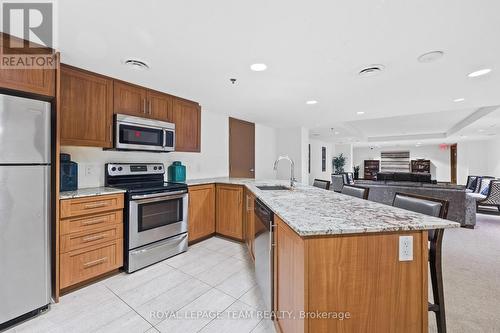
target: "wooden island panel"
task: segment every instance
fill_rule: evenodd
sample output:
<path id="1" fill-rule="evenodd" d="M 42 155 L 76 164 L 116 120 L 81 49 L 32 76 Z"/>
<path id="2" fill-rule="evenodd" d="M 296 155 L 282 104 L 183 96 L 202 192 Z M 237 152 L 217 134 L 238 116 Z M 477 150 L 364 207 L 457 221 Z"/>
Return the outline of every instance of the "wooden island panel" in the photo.
<path id="1" fill-rule="evenodd" d="M 292 333 L 298 333 L 307 332 L 305 321 L 296 317 L 302 312 L 307 311 L 307 287 L 306 256 L 305 241 L 289 227 L 276 214 L 274 218 L 276 226 L 275 231 L 275 261 L 274 265 L 275 269 L 274 290 L 275 309 L 279 311 L 289 311 L 293 312 L 291 317 L 286 316 L 278 317 L 277 323 L 281 332 Z"/>
<path id="2" fill-rule="evenodd" d="M 307 240 L 308 257 L 309 295 L 309 309 L 316 311 L 331 311 L 350 312 L 351 319 L 340 320 L 309 320 L 309 332 L 427 332 L 427 285 L 421 282 L 427 280 L 427 233 L 416 231 L 403 234 L 414 237 L 414 260 L 401 262 L 399 258 L 399 233 L 344 236 L 311 239 Z"/>
<path id="3" fill-rule="evenodd" d="M 275 214 L 276 231 L 275 274 L 275 311 L 294 311 L 295 319 L 280 318 L 276 321 L 278 329 L 283 333 L 378 332 L 428 332 L 427 292 L 428 257 L 427 238 L 427 231 L 418 231 L 395 233 L 377 233 L 353 235 L 337 235 L 302 238 Z M 399 235 L 413 236 L 413 261 L 399 261 Z M 350 319 L 303 319 L 298 318 L 301 311 L 310 313 L 321 312 L 340 312 L 345 316 L 349 313 Z"/>

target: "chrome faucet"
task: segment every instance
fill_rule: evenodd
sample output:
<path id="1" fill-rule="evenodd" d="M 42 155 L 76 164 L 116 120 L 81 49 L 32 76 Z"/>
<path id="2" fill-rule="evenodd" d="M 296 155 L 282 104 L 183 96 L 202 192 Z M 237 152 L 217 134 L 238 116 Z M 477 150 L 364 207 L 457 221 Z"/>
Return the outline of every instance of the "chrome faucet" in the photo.
<path id="1" fill-rule="evenodd" d="M 277 167 L 280 160 L 286 160 L 290 161 L 291 174 L 290 177 L 290 186 L 292 189 L 295 185 L 296 180 L 294 176 L 294 162 L 290 157 L 286 155 L 287 156 L 279 156 L 277 160 L 274 163 L 274 170 L 277 171 Z"/>

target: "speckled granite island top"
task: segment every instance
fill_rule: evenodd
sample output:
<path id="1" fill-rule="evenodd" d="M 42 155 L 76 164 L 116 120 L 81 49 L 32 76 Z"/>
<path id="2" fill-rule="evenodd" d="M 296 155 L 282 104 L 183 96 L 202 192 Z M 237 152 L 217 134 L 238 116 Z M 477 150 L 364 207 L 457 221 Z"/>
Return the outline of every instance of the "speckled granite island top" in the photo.
<path id="1" fill-rule="evenodd" d="M 75 191 L 66 191 L 60 192 L 60 200 L 77 198 L 95 196 L 109 195 L 111 194 L 124 193 L 125 190 L 115 188 L 107 187 L 94 187 L 92 188 L 85 188 L 79 189 Z"/>
<path id="2" fill-rule="evenodd" d="M 216 183 L 244 185 L 302 237 L 341 234 L 355 234 L 364 233 L 438 229 L 459 227 L 458 223 L 417 213 L 370 201 L 360 199 L 310 186 L 298 184 L 294 190 L 260 190 L 255 186 L 280 184 L 289 185 L 288 181 L 279 181 L 275 180 L 263 181 L 246 179 L 226 178 L 206 178 L 208 179 L 189 180 L 185 183 L 192 185 Z"/>

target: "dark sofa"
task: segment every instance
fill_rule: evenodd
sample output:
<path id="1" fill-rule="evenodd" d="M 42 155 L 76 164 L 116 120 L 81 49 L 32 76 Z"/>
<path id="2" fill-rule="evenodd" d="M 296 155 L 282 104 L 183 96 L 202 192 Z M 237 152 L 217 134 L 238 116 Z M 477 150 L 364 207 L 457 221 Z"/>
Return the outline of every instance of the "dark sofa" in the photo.
<path id="1" fill-rule="evenodd" d="M 422 173 L 400 172 L 377 172 L 377 181 L 392 181 L 411 182 L 428 183 L 432 183 L 431 174 L 429 173 Z"/>

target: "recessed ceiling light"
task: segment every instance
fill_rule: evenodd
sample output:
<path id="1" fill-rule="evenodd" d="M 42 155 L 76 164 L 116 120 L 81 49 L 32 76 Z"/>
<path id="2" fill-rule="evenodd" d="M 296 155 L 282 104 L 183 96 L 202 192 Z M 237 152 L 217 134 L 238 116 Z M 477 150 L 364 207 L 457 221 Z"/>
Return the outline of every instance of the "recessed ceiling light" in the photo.
<path id="1" fill-rule="evenodd" d="M 144 61 L 136 59 L 125 59 L 123 63 L 131 68 L 137 69 L 141 69 L 141 70 L 150 68 L 148 64 Z"/>
<path id="2" fill-rule="evenodd" d="M 465 98 L 458 98 L 453 100 L 455 102 L 461 102 L 465 101 Z"/>
<path id="3" fill-rule="evenodd" d="M 482 129 L 479 129 L 478 132 L 484 132 L 486 130 Z"/>
<path id="4" fill-rule="evenodd" d="M 358 115 L 363 115 L 366 113 L 362 111 L 359 111 L 355 113 Z"/>
<path id="5" fill-rule="evenodd" d="M 265 71 L 267 69 L 267 65 L 266 65 L 262 63 L 255 63 L 257 64 L 252 64 L 250 67 L 252 71 Z"/>
<path id="6" fill-rule="evenodd" d="M 311 105 L 313 105 L 319 103 L 315 100 L 308 100 L 310 101 L 306 101 L 306 104 Z"/>
<path id="7" fill-rule="evenodd" d="M 436 61 L 443 57 L 444 53 L 443 51 L 430 51 L 432 52 L 428 52 L 421 55 L 417 58 L 419 62 L 424 63 L 428 63 Z"/>
<path id="8" fill-rule="evenodd" d="M 492 70 L 488 68 L 483 68 L 485 69 L 482 69 L 472 72 L 468 74 L 468 77 L 478 77 L 484 75 L 485 75 L 491 72 Z"/>
<path id="9" fill-rule="evenodd" d="M 369 77 L 374 76 L 378 74 L 385 68 L 383 65 L 377 64 L 375 65 L 371 65 L 367 67 L 361 69 L 358 73 L 360 76 L 365 77 Z"/>

